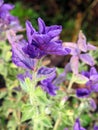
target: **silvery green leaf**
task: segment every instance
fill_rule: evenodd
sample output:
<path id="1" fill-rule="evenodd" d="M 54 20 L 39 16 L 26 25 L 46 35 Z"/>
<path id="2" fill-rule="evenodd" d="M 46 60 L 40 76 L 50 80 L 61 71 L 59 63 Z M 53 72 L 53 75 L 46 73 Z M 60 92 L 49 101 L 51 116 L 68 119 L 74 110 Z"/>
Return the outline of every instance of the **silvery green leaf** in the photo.
<path id="1" fill-rule="evenodd" d="M 81 84 L 85 84 L 88 80 L 89 79 L 84 76 L 80 74 L 75 74 L 77 75 L 74 75 L 73 81 L 76 83 Z"/>
<path id="2" fill-rule="evenodd" d="M 32 118 L 34 114 L 34 110 L 32 106 L 33 105 L 27 104 L 26 104 L 22 106 L 22 117 L 21 122 L 23 122 L 27 120 Z"/>

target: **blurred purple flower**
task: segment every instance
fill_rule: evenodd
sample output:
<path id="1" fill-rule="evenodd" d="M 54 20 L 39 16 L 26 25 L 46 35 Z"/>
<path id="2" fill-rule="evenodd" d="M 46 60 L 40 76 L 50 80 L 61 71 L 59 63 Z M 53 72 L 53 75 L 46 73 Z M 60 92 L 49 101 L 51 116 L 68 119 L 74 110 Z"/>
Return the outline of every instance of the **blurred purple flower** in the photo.
<path id="1" fill-rule="evenodd" d="M 16 32 L 22 29 L 22 28 L 19 23 L 19 21 L 17 17 L 13 16 L 10 14 L 10 9 L 11 11 L 14 7 L 14 5 L 10 4 L 5 4 L 3 0 L 0 0 L 0 40 L 6 40 L 7 36 L 6 38 L 6 31 L 8 31 L 10 29 L 14 30 Z"/>
<path id="2" fill-rule="evenodd" d="M 73 129 L 76 130 L 87 130 L 81 126 L 79 119 L 76 119 Z"/>
<path id="3" fill-rule="evenodd" d="M 39 30 L 37 31 L 33 28 L 32 24 L 28 21 L 26 21 L 26 28 L 28 41 L 28 45 L 27 45 L 23 48 L 24 52 L 30 56 L 32 58 L 40 58 L 45 55 L 48 54 L 62 55 L 66 55 L 69 54 L 70 50 L 69 48 L 66 48 L 62 46 L 62 41 L 58 39 L 60 32 L 61 34 L 62 28 L 63 27 L 56 25 L 50 26 L 46 26 L 44 22 L 41 18 L 38 18 L 38 24 Z"/>
<path id="4" fill-rule="evenodd" d="M 86 84 L 86 88 L 81 88 L 77 89 L 77 93 L 76 91 L 78 97 L 84 97 L 89 95 L 93 92 L 98 92 L 98 73 L 96 69 L 94 68 L 96 67 L 91 67 L 90 71 L 89 72 L 85 71 L 84 70 L 81 74 L 85 76 L 87 79 L 88 77 L 88 82 Z"/>
<path id="5" fill-rule="evenodd" d="M 87 130 L 81 126 L 79 119 L 76 119 L 73 129 L 74 130 Z M 94 128 L 94 130 L 98 130 L 98 126 L 95 125 Z M 68 130 L 68 128 L 63 129 L 66 130 Z"/>
<path id="6" fill-rule="evenodd" d="M 94 99 L 91 98 L 89 101 L 90 106 L 92 110 L 96 110 L 97 106 L 94 100 Z"/>
<path id="7" fill-rule="evenodd" d="M 87 130 L 81 126 L 79 119 L 76 119 L 74 126 L 73 125 L 73 130 Z M 64 130 L 68 130 L 66 127 Z"/>
<path id="8" fill-rule="evenodd" d="M 71 53 L 70 53 L 72 56 L 70 62 L 72 70 L 76 75 L 78 73 L 78 69 L 79 61 L 80 60 L 89 65 L 92 66 L 95 64 L 94 61 L 93 57 L 90 56 L 87 52 L 91 50 L 96 50 L 96 47 L 88 43 L 87 44 L 86 38 L 82 32 L 81 30 L 79 33 L 78 39 L 76 44 L 71 42 L 67 42 L 67 44 L 65 41 L 64 45 L 69 48 L 71 49 Z"/>
<path id="9" fill-rule="evenodd" d="M 98 130 L 98 126 L 95 125 L 94 128 L 94 130 Z"/>
<path id="10" fill-rule="evenodd" d="M 58 88 L 52 83 L 53 80 L 56 76 L 55 68 L 41 67 L 37 72 L 37 77 L 35 78 L 39 81 L 38 82 L 37 86 L 38 85 L 39 86 L 46 92 L 52 96 L 56 95 L 56 92 Z M 27 77 L 31 79 L 33 79 L 33 78 L 30 72 L 25 72 L 27 73 L 18 75 L 18 79 L 22 82 L 26 79 L 24 78 L 28 78 Z M 38 80 L 39 78 L 41 77 L 44 77 L 44 79 L 42 79 Z"/>

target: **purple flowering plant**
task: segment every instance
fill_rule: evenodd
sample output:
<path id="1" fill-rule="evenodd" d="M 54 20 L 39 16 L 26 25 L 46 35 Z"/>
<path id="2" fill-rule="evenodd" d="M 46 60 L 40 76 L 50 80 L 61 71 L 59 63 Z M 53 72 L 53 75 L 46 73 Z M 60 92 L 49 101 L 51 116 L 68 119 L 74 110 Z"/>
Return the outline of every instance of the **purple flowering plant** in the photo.
<path id="1" fill-rule="evenodd" d="M 91 114 L 97 110 L 97 105 L 94 99 L 93 99 L 98 91 L 98 73 L 96 68 L 94 59 L 89 52 L 97 50 L 97 48 L 89 43 L 87 43 L 86 37 L 81 30 L 79 33 L 78 38 L 76 43 L 70 42 L 64 42 L 60 39 L 60 35 L 62 30 L 62 25 L 55 25 L 47 26 L 44 21 L 40 18 L 38 18 L 38 30 L 35 29 L 30 21 L 27 20 L 25 24 L 26 26 L 26 39 L 21 34 L 17 34 L 18 31 L 22 30 L 21 26 L 18 19 L 10 14 L 10 10 L 11 10 L 15 7 L 10 4 L 5 4 L 3 0 L 0 0 L 0 30 L 1 28 L 0 37 L 0 42 L 1 40 L 5 41 L 7 39 L 9 43 L 9 48 L 7 48 L 7 52 L 9 49 L 9 56 L 8 61 L 9 63 L 12 56 L 12 62 L 15 64 L 8 65 L 9 68 L 13 67 L 18 73 L 15 82 L 13 81 L 12 87 L 10 82 L 7 87 L 8 91 L 0 96 L 0 100 L 4 95 L 5 99 L 2 106 L 0 110 L 1 114 L 1 121 L 0 119 L 1 130 L 5 129 L 2 124 L 3 117 L 7 117 L 7 129 L 32 130 L 71 130 L 69 129 L 78 130 L 84 130 L 91 129 L 98 130 L 98 125 L 97 127 L 98 120 L 96 114 L 91 120 Z M 64 56 L 70 55 L 70 61 L 64 66 L 66 67 L 62 69 L 55 67 L 51 67 L 43 65 L 44 58 L 49 55 Z M 83 63 L 90 69 L 80 71 L 81 69 L 81 63 Z M 1 69 L 6 70 L 5 65 L 3 69 L 1 61 Z M 4 38 L 2 36 L 3 32 L 5 32 Z M 6 52 L 4 52 L 2 59 L 3 59 Z M 4 48 L 7 45 L 3 45 Z M 17 81 L 18 78 L 19 84 Z M 6 77 L 6 73 L 4 76 Z"/>

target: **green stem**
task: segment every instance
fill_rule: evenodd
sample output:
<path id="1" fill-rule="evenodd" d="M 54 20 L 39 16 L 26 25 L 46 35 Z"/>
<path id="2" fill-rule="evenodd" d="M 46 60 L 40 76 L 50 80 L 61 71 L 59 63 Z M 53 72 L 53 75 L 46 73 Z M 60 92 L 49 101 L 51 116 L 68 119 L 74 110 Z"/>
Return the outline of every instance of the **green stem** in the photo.
<path id="1" fill-rule="evenodd" d="M 68 92 L 69 92 L 72 87 L 72 86 L 74 82 L 73 77 L 74 79 L 74 74 L 72 74 L 72 77 L 70 83 L 69 81 L 68 90 L 67 88 Z"/>
<path id="2" fill-rule="evenodd" d="M 53 130 L 57 130 L 61 122 L 62 117 L 61 119 L 61 113 L 59 113 L 59 117 L 56 122 L 54 127 Z"/>
<path id="3" fill-rule="evenodd" d="M 34 121 L 33 128 L 33 130 L 38 130 L 38 125 L 36 121 Z M 34 120 L 34 119 L 33 118 L 33 120 Z"/>

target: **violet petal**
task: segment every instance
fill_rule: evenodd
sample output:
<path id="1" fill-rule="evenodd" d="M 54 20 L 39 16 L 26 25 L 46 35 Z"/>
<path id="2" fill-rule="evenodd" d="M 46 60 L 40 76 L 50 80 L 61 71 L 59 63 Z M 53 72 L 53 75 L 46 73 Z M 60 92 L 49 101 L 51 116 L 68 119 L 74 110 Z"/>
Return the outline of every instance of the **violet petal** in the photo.
<path id="1" fill-rule="evenodd" d="M 44 34 L 45 32 L 45 25 L 44 21 L 40 18 L 38 18 L 38 23 L 39 31 L 40 35 L 41 33 Z"/>
<path id="2" fill-rule="evenodd" d="M 82 32 L 81 30 L 79 33 L 79 34 L 77 43 L 80 50 L 84 52 L 87 52 L 87 47 L 86 38 Z"/>
<path id="3" fill-rule="evenodd" d="M 91 66 L 93 66 L 95 64 L 94 61 L 93 56 L 92 58 L 89 54 L 85 53 L 87 54 L 80 54 L 80 59 L 85 63 Z"/>
<path id="4" fill-rule="evenodd" d="M 77 88 L 76 95 L 81 98 L 84 97 L 89 96 L 91 92 L 91 91 L 86 88 L 79 88 L 78 90 Z"/>
<path id="5" fill-rule="evenodd" d="M 79 59 L 78 56 L 72 56 L 70 60 L 70 62 L 71 68 L 74 74 L 78 74 Z"/>

